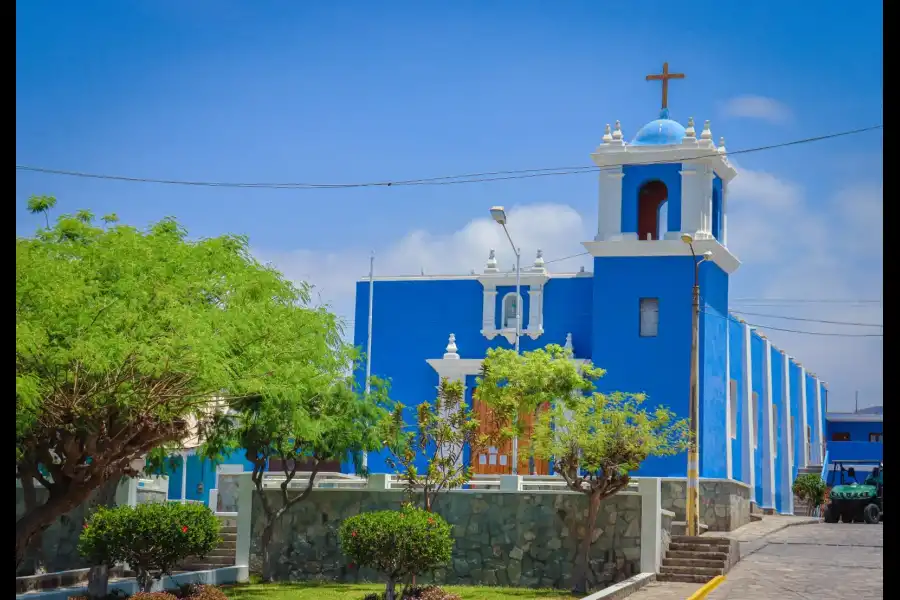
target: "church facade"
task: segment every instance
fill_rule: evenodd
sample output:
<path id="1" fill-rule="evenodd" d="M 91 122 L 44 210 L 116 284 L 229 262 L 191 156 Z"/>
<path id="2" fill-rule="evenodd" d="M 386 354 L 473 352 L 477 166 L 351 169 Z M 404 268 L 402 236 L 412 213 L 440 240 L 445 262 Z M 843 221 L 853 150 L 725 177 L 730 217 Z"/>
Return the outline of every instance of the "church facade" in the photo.
<path id="1" fill-rule="evenodd" d="M 728 248 L 728 185 L 739 174 L 729 162 L 723 140 L 715 144 L 708 120 L 697 132 L 692 118 L 685 126 L 671 119 L 665 107 L 659 118 L 644 125 L 628 143 L 620 125 L 607 126 L 600 145 L 591 156 L 598 169 L 597 227 L 594 237 L 582 245 L 593 258 L 593 270 L 570 273 L 550 271 L 538 249 L 534 263 L 519 269 L 521 297 L 516 295 L 516 272 L 499 268 L 492 250 L 485 248 L 486 262 L 481 273 L 466 275 L 379 276 L 357 282 L 354 344 L 366 349 L 370 290 L 372 294 L 371 373 L 391 381 L 391 396 L 408 407 L 407 422 L 415 423 L 414 406 L 433 397 L 440 378 L 463 381 L 470 404 L 481 362 L 490 347 L 514 348 L 518 330 L 523 353 L 553 343 L 570 347 L 576 360 L 588 360 L 608 372 L 598 383 L 599 391 L 646 392 L 649 406 L 664 404 L 681 417 L 689 415 L 692 315 L 692 287 L 697 274 L 701 298 L 699 325 L 700 479 L 738 481 L 747 484 L 758 507 L 788 514 L 793 512 L 792 483 L 799 469 L 823 463 L 827 388 L 822 381 L 751 326 L 729 312 L 729 280 L 741 264 Z M 477 473 L 514 473 L 514 456 L 508 448 L 491 448 L 479 456 L 463 456 Z M 636 475 L 685 478 L 687 456 L 647 459 Z M 382 453 L 367 456 L 370 472 L 391 472 Z M 528 474 L 527 449 L 519 443 L 518 473 Z M 520 301 L 522 324 L 516 317 Z"/>

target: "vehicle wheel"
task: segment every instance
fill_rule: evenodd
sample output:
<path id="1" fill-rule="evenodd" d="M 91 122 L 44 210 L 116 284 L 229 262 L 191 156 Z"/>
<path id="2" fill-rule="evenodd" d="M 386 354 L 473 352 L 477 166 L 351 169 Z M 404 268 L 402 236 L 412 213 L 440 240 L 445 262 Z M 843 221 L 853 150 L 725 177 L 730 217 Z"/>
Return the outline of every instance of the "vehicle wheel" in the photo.
<path id="1" fill-rule="evenodd" d="M 833 507 L 829 505 L 824 509 L 823 519 L 825 523 L 838 523 L 838 516 L 836 512 Z"/>
<path id="2" fill-rule="evenodd" d="M 866 523 L 871 524 L 877 524 L 880 519 L 880 510 L 876 504 L 872 503 L 867 505 L 864 509 L 864 519 Z"/>

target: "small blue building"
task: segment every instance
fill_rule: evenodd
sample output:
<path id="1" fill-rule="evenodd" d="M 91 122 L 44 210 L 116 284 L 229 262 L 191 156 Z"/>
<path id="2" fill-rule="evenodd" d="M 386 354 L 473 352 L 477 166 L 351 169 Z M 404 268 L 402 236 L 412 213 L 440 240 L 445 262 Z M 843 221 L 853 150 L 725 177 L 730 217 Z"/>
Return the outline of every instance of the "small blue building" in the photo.
<path id="1" fill-rule="evenodd" d="M 608 371 L 599 382 L 600 391 L 647 392 L 650 404 L 665 404 L 682 417 L 688 416 L 691 357 L 691 307 L 696 257 L 709 256 L 699 267 L 701 302 L 699 342 L 701 478 L 739 481 L 748 485 L 757 506 L 790 515 L 793 511 L 792 483 L 800 468 L 821 468 L 825 452 L 827 385 L 758 331 L 729 312 L 729 280 L 742 264 L 728 248 L 728 186 L 738 173 L 728 160 L 723 141 L 714 143 L 708 120 L 697 132 L 692 118 L 683 126 L 663 110 L 659 117 L 643 126 L 629 143 L 619 123 L 607 130 L 591 157 L 598 168 L 597 233 L 582 245 L 593 258 L 593 270 L 570 273 L 548 270 L 538 249 L 533 263 L 520 271 L 521 296 L 515 294 L 516 272 L 501 270 L 490 248 L 482 273 L 466 275 L 381 276 L 357 282 L 354 344 L 366 349 L 370 288 L 372 284 L 371 374 L 390 380 L 392 397 L 409 407 L 406 420 L 414 424 L 416 404 L 433 398 L 441 377 L 464 382 L 469 403 L 483 357 L 489 348 L 514 346 L 518 330 L 523 352 L 554 343 L 570 347 L 576 360 L 589 360 Z M 170 498 L 207 501 L 219 472 L 250 468 L 240 455 L 215 468 L 187 456 L 188 472 L 171 475 Z M 515 461 L 510 446 L 490 449 L 480 456 L 464 456 L 478 473 L 513 473 Z M 637 475 L 685 478 L 686 455 L 646 460 Z M 392 472 L 382 453 L 367 456 L 370 472 Z M 519 472 L 527 473 L 525 452 L 519 453 Z M 522 327 L 517 328 L 517 304 L 521 303 Z"/>
<path id="2" fill-rule="evenodd" d="M 883 461 L 883 415 L 879 406 L 877 411 L 860 411 L 852 413 L 826 413 L 826 464 L 832 464 L 825 480 L 829 486 L 840 483 L 839 475 L 832 472 L 835 463 L 846 461 L 845 468 L 853 465 L 858 474 L 858 481 L 863 481 L 872 468 Z"/>

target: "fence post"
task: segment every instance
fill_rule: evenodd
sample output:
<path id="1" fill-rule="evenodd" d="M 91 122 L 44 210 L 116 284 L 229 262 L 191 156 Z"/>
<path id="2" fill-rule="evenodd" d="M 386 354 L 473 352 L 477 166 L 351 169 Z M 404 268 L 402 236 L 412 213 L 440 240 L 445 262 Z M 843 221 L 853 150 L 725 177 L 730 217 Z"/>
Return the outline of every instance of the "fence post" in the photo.
<path id="1" fill-rule="evenodd" d="M 246 472 L 238 475 L 237 528 L 237 533 L 235 559 L 235 565 L 249 568 L 250 541 L 251 533 L 253 496 L 254 484 L 252 480 L 252 473 Z"/>
<path id="2" fill-rule="evenodd" d="M 521 475 L 500 475 L 500 491 L 523 491 L 523 479 Z"/>
<path id="3" fill-rule="evenodd" d="M 660 565 L 661 541 L 661 478 L 642 477 L 637 484 L 641 500 L 641 543 L 640 550 L 641 572 L 650 573 L 658 573 Z"/>
<path id="4" fill-rule="evenodd" d="M 366 489 L 376 491 L 385 491 L 391 489 L 391 482 L 392 478 L 391 474 L 377 473 L 379 474 L 370 474 L 367 479 Z"/>

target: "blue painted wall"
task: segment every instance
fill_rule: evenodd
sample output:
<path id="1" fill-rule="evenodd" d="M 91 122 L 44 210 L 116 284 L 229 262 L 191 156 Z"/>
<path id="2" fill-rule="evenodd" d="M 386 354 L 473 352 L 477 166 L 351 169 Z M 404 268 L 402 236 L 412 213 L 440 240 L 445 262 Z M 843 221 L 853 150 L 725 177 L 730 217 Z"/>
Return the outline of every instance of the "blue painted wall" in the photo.
<path id="1" fill-rule="evenodd" d="M 216 484 L 215 476 L 216 468 L 210 461 L 204 460 L 195 455 L 189 455 L 187 462 L 186 499 L 198 501 L 208 504 L 210 490 L 215 488 Z M 181 457 L 173 457 L 171 461 L 173 469 L 168 473 L 168 499 L 173 500 L 181 499 L 182 474 L 183 462 Z M 244 466 L 244 471 L 252 470 L 252 464 L 246 459 L 243 449 L 223 458 L 218 464 L 239 464 Z M 200 482 L 204 483 L 202 493 L 198 493 L 197 487 Z"/>
<path id="2" fill-rule="evenodd" d="M 782 482 L 782 471 L 785 462 L 789 457 L 785 456 L 782 447 L 786 426 L 783 422 L 782 410 L 784 405 L 783 383 L 784 355 L 773 346 L 770 352 L 772 375 L 773 422 L 775 426 L 774 435 L 774 464 L 776 511 L 781 512 L 785 509 L 783 501 L 784 486 Z"/>
<path id="3" fill-rule="evenodd" d="M 806 422 L 809 427 L 809 432 L 810 448 L 809 450 L 810 460 L 813 461 L 815 456 L 814 444 L 816 443 L 815 438 L 815 407 L 816 403 L 815 386 L 815 379 L 807 373 L 805 382 L 806 390 L 807 407 L 806 416 Z"/>
<path id="4" fill-rule="evenodd" d="M 791 413 L 794 420 L 793 439 L 795 463 L 793 478 L 795 479 L 799 471 L 799 466 L 803 460 L 805 439 L 805 416 L 801 413 L 802 373 L 801 368 L 797 363 L 792 360 L 790 366 L 791 392 Z"/>
<path id="5" fill-rule="evenodd" d="M 842 422 L 832 420 L 828 421 L 826 430 L 827 436 L 826 440 L 831 443 L 834 433 L 850 433 L 850 442 L 869 442 L 869 433 L 883 433 L 883 422 L 852 422 L 846 421 Z"/>
<path id="6" fill-rule="evenodd" d="M 736 400 L 731 404 L 736 410 L 736 418 L 732 421 L 735 425 L 734 436 L 731 441 L 732 447 L 732 470 L 733 478 L 749 484 L 749 473 L 743 473 L 743 423 L 746 418 L 743 399 L 746 392 L 746 383 L 743 376 L 744 354 L 742 350 L 743 346 L 743 325 L 733 317 L 729 317 L 728 325 L 730 360 L 730 379 L 735 381 L 735 385 L 732 389 L 732 393 L 736 394 Z"/>
<path id="7" fill-rule="evenodd" d="M 606 376 L 599 381 L 598 388 L 602 391 L 644 392 L 648 394 L 648 406 L 665 404 L 682 418 L 687 418 L 690 392 L 691 288 L 693 266 L 691 257 L 614 257 L 594 259 L 594 298 L 592 328 L 593 363 L 607 370 Z M 686 476 L 686 456 L 682 454 L 672 457 L 647 459 L 638 473 L 647 476 Z M 640 298 L 659 298 L 659 318 L 658 337 L 640 337 Z"/>
<path id="8" fill-rule="evenodd" d="M 754 452 L 754 462 L 755 476 L 754 480 L 756 484 L 755 493 L 755 501 L 762 507 L 763 439 L 763 420 L 762 422 L 764 372 L 763 367 L 763 361 L 764 343 L 756 331 L 751 331 L 751 363 L 752 391 L 756 393 L 755 414 L 751 416 L 754 420 L 754 439 L 751 445 L 755 447 Z"/>
<path id="9" fill-rule="evenodd" d="M 415 423 L 415 405 L 434 398 L 438 375 L 425 361 L 430 358 L 442 358 L 449 334 L 454 333 L 461 358 L 483 358 L 490 347 L 513 348 L 505 339 L 499 336 L 489 341 L 481 333 L 483 302 L 483 286 L 474 278 L 424 279 L 400 281 L 374 281 L 373 314 L 372 375 L 391 381 L 391 398 L 407 406 L 404 416 L 407 423 Z M 577 277 L 551 279 L 544 287 L 544 334 L 535 341 L 524 335 L 520 341 L 522 351 L 534 350 L 550 343 L 564 344 L 567 333 L 572 333 L 576 357 L 590 356 L 590 318 L 593 279 L 588 275 Z M 367 342 L 368 281 L 357 283 L 354 344 L 364 352 Z M 369 454 L 368 466 L 371 472 L 391 472 L 385 461 L 385 453 Z M 514 286 L 498 288 L 497 324 L 501 313 L 499 303 L 505 291 L 514 291 Z M 528 305 L 527 287 L 523 286 L 523 315 L 527 316 Z M 357 372 L 358 386 L 364 387 L 364 362 Z"/>
<path id="10" fill-rule="evenodd" d="M 712 236 L 721 241 L 721 235 L 723 231 L 724 225 L 723 194 L 723 184 L 722 180 L 718 175 L 714 175 L 713 181 L 712 204 Z"/>
<path id="11" fill-rule="evenodd" d="M 700 477 L 727 478 L 726 444 L 731 442 L 726 437 L 726 394 L 728 381 L 725 375 L 728 327 L 728 275 L 714 263 L 706 262 L 700 265 L 701 310 L 700 319 L 700 420 L 701 440 Z"/>
<path id="12" fill-rule="evenodd" d="M 632 165 L 623 167 L 622 193 L 622 225 L 621 232 L 626 233 L 636 233 L 638 222 L 638 192 L 645 183 L 655 180 L 660 180 L 666 185 L 668 193 L 667 206 L 668 215 L 666 231 L 679 231 L 681 227 L 681 162 L 672 164 Z"/>

